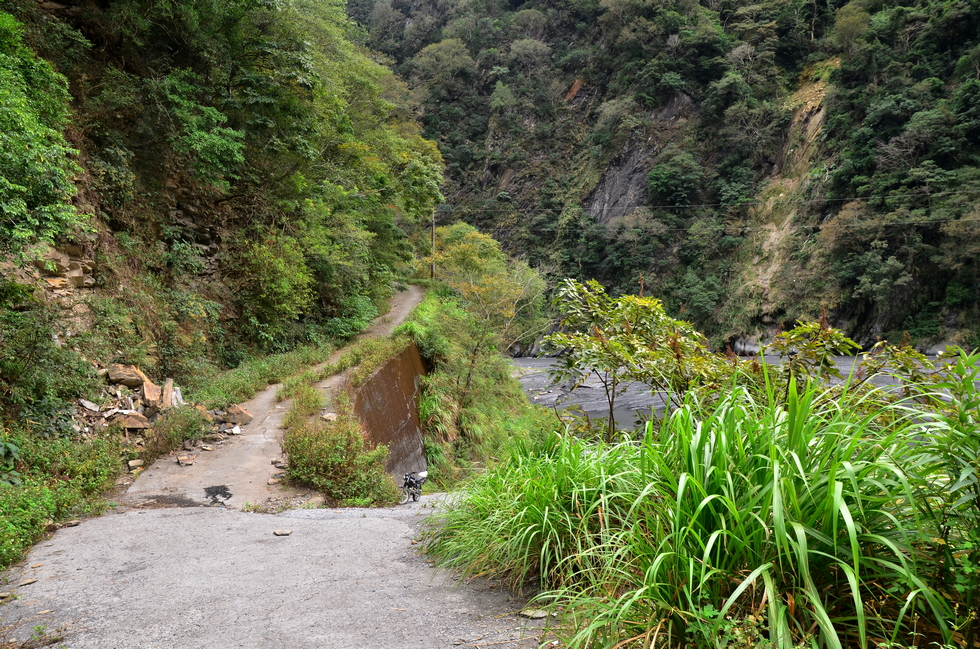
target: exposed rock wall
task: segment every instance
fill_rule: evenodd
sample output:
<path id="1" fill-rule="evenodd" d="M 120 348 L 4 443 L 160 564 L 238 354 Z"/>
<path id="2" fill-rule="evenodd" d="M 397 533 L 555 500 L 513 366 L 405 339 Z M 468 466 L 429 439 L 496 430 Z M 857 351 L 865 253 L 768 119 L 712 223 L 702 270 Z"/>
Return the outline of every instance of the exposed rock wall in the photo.
<path id="1" fill-rule="evenodd" d="M 408 472 L 425 470 L 426 466 L 417 402 L 419 383 L 425 371 L 417 347 L 412 343 L 403 351 L 390 359 L 370 376 L 359 388 L 354 398 L 354 411 L 361 421 L 372 445 L 385 444 L 389 450 L 386 471 L 396 477 Z"/>

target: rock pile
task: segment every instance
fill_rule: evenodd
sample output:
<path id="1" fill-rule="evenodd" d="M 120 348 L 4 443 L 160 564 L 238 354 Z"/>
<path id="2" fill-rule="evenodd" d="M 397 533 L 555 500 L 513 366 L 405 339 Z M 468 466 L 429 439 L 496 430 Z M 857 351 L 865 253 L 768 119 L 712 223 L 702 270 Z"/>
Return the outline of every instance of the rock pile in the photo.
<path id="1" fill-rule="evenodd" d="M 203 406 L 190 404 L 184 401 L 179 387 L 175 385 L 173 379 L 166 379 L 162 386 L 153 382 L 138 368 L 132 365 L 112 364 L 103 371 L 109 384 L 102 394 L 103 406 L 81 398 L 76 413 L 76 430 L 86 435 L 94 434 L 103 431 L 113 424 L 125 430 L 126 443 L 138 451 L 144 446 L 144 437 L 148 435 L 164 411 L 177 406 L 197 407 L 214 426 L 213 434 L 205 436 L 205 441 L 223 441 L 226 435 L 241 435 L 241 426 L 250 423 L 253 416 L 239 405 L 233 405 L 225 410 L 206 410 Z M 143 468 L 142 460 L 129 460 L 128 469 L 135 473 Z"/>

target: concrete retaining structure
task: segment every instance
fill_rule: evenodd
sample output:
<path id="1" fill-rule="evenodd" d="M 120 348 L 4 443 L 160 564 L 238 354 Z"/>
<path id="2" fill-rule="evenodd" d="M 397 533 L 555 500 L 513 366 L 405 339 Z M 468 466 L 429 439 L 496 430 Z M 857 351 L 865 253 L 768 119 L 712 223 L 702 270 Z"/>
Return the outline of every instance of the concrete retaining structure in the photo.
<path id="1" fill-rule="evenodd" d="M 366 430 L 368 441 L 373 445 L 384 444 L 390 449 L 385 471 L 397 477 L 409 472 L 425 470 L 426 466 L 417 402 L 420 380 L 425 372 L 418 348 L 412 342 L 405 350 L 390 359 L 361 384 L 354 398 L 354 411 Z"/>

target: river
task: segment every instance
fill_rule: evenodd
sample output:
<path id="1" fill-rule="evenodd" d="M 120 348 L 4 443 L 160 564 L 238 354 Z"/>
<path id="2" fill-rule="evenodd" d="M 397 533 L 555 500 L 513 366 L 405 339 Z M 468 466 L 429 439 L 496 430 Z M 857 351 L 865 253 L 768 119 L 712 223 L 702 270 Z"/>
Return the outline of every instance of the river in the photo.
<path id="1" fill-rule="evenodd" d="M 570 392 L 566 385 L 552 385 L 548 371 L 555 362 L 553 358 L 520 357 L 512 359 L 516 375 L 529 399 L 538 404 L 551 408 L 577 407 L 591 418 L 606 418 L 608 414 L 608 404 L 603 386 L 593 373 L 584 384 Z M 665 399 L 659 394 L 652 394 L 648 387 L 639 383 L 630 383 L 623 393 L 617 395 L 614 415 L 618 428 L 634 428 L 637 422 L 648 420 L 652 411 L 663 412 Z M 835 362 L 843 376 L 847 376 L 860 361 L 862 357 L 848 356 L 835 357 Z M 875 385 L 886 386 L 895 383 L 884 376 L 876 376 L 871 380 Z M 769 359 L 770 363 L 777 365 L 782 363 L 782 359 Z"/>

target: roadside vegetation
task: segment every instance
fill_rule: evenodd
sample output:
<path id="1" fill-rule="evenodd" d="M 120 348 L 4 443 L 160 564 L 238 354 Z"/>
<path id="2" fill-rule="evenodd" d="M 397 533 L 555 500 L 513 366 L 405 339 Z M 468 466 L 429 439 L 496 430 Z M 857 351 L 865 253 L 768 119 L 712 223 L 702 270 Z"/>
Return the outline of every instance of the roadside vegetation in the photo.
<path id="1" fill-rule="evenodd" d="M 473 575 L 491 576 L 539 592 L 538 602 L 561 612 L 566 638 L 571 647 L 847 647 L 972 646 L 977 637 L 980 584 L 980 482 L 978 478 L 980 407 L 980 355 L 957 351 L 933 363 L 904 347 L 881 345 L 866 356 L 863 369 L 842 378 L 828 358 L 853 344 L 834 330 L 814 323 L 786 333 L 776 343 L 796 353 L 783 365 L 756 364 L 684 346 L 675 321 L 661 319 L 657 300 L 630 299 L 621 328 L 604 331 L 600 346 L 621 361 L 616 367 L 623 377 L 655 367 L 671 384 L 646 383 L 674 394 L 663 416 L 634 431 L 561 427 L 551 434 L 515 444 L 505 462 L 472 479 L 447 511 L 436 515 L 429 529 L 427 551 L 442 565 Z M 607 316 L 613 307 L 593 288 L 569 283 L 565 292 L 582 298 L 564 306 L 565 317 L 599 302 Z M 629 360 L 636 338 L 662 337 L 666 356 Z M 575 340 L 589 330 L 580 326 L 580 333 L 552 336 L 552 342 L 573 355 L 597 341 Z M 878 373 L 889 376 L 891 387 L 878 387 L 872 380 Z"/>
<path id="2" fill-rule="evenodd" d="M 98 403 L 106 382 L 98 372 L 112 362 L 136 365 L 155 380 L 173 378 L 187 400 L 220 409 L 325 359 L 386 307 L 395 275 L 407 272 L 416 253 L 426 253 L 429 240 L 417 236 L 440 200 L 441 156 L 433 143 L 421 137 L 404 85 L 357 42 L 358 30 L 338 5 L 298 0 L 283 2 L 120 2 L 71 6 L 11 0 L 0 3 L 0 476 L 0 566 L 16 559 L 50 525 L 106 506 L 101 497 L 137 452 L 121 443 L 122 430 L 86 431 L 72 419 L 80 397 Z M 168 413 L 140 453 L 148 460 L 202 434 L 202 414 L 187 409 Z"/>

